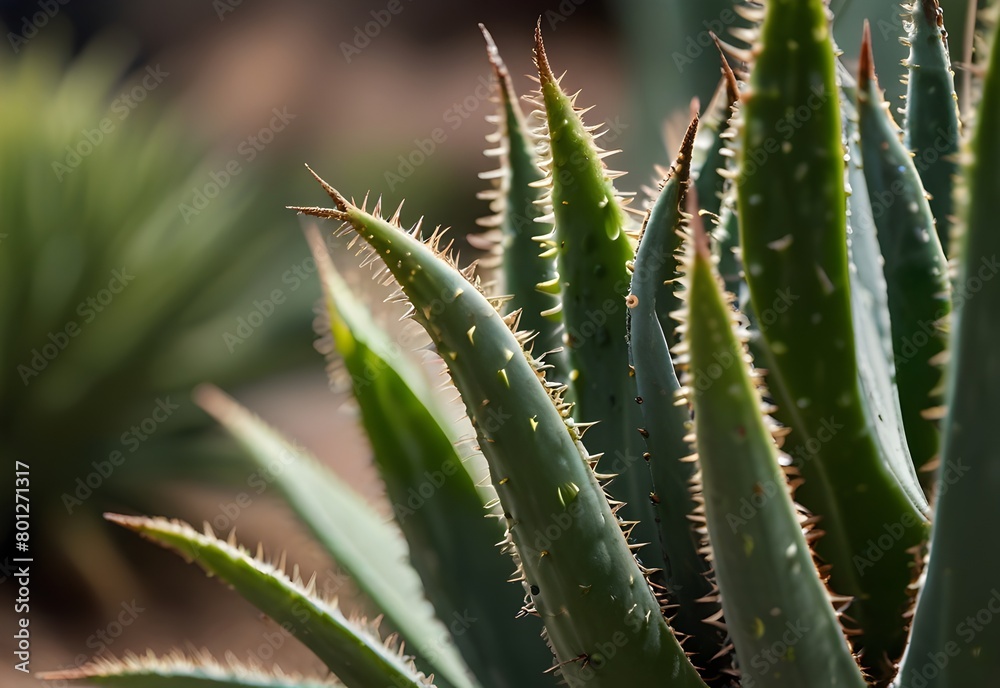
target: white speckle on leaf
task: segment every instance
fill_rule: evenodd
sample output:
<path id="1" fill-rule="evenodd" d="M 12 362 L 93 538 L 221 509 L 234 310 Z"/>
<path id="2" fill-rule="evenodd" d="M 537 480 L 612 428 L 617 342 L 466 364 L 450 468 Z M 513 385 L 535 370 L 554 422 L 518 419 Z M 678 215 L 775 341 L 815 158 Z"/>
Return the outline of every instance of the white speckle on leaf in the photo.
<path id="1" fill-rule="evenodd" d="M 835 291 L 835 287 L 823 268 L 818 264 L 815 266 L 818 279 L 825 295 L 830 295 Z"/>
<path id="2" fill-rule="evenodd" d="M 768 248 L 777 251 L 783 251 L 793 244 L 794 237 L 792 234 L 788 234 L 767 244 Z"/>

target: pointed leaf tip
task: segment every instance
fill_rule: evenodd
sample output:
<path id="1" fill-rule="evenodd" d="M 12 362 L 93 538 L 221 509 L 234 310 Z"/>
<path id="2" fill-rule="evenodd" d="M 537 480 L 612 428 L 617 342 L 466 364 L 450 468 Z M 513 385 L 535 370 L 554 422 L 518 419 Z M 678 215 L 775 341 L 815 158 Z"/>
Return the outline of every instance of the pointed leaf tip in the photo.
<path id="1" fill-rule="evenodd" d="M 128 516 L 111 512 L 105 512 L 102 517 L 108 521 L 129 529 L 135 529 L 142 521 L 141 517 Z"/>
<path id="2" fill-rule="evenodd" d="M 943 28 L 943 18 L 939 1 L 937 0 L 921 0 L 921 5 L 928 23 L 935 24 Z"/>
<path id="3" fill-rule="evenodd" d="M 506 74 L 506 68 L 501 58 L 497 47 L 490 33 L 483 23 L 479 23 L 478 26 L 486 42 L 487 52 L 488 58 L 491 64 L 498 73 L 502 71 Z"/>
<path id="4" fill-rule="evenodd" d="M 684 136 L 678 157 L 678 161 L 682 161 L 686 162 L 685 168 L 690 172 L 690 164 L 692 156 L 694 143 L 700 123 L 700 116 L 695 112 Z M 695 98 L 692 102 L 692 108 L 694 108 L 699 99 Z"/>
<path id="5" fill-rule="evenodd" d="M 342 211 L 347 211 L 351 204 L 335 189 L 322 178 L 307 164 L 305 166 L 310 173 L 321 185 L 335 203 L 338 209 Z"/>
<path id="6" fill-rule="evenodd" d="M 722 43 L 716 34 L 710 31 L 710 35 L 720 53 L 721 67 L 721 71 L 726 82 L 727 89 L 727 93 L 730 103 L 736 103 L 740 96 L 738 81 L 727 59 L 725 50 Z"/>
<path id="7" fill-rule="evenodd" d="M 863 29 L 863 33 L 858 67 L 859 73 L 858 83 L 859 87 L 863 89 L 867 88 L 870 82 L 877 83 L 877 77 L 875 72 L 870 25 L 869 21 L 865 18 Z"/>
<path id="8" fill-rule="evenodd" d="M 541 27 L 542 18 L 539 17 L 535 30 L 535 36 L 534 59 L 539 75 L 540 81 L 544 84 L 556 81 L 548 61 L 543 41 Z"/>

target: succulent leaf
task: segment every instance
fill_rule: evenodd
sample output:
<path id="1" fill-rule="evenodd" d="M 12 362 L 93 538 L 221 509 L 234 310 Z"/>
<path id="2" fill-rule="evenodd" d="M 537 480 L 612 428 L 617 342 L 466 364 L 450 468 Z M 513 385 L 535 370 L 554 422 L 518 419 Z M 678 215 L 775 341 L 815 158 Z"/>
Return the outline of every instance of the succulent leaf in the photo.
<path id="1" fill-rule="evenodd" d="M 365 212 L 320 180 L 337 207 L 333 209 L 297 208 L 300 212 L 343 221 L 371 246 L 413 306 L 413 317 L 426 329 L 447 366 L 472 420 L 507 522 L 511 544 L 520 563 L 527 593 L 526 611 L 540 614 L 562 678 L 571 686 L 610 686 L 654 684 L 669 675 L 680 688 L 704 685 L 671 632 L 644 575 L 628 547 L 619 523 L 592 469 L 590 457 L 580 442 L 581 429 L 568 418 L 569 409 L 562 403 L 560 386 L 546 386 L 543 367 L 522 350 L 528 333 L 516 334 L 516 315 L 503 319 L 485 296 L 450 261 L 441 249 L 439 231 L 423 243 L 395 223 Z"/>
<path id="2" fill-rule="evenodd" d="M 230 432 L 273 483 L 322 546 L 384 614 L 418 656 L 417 663 L 435 673 L 438 686 L 474 686 L 467 676 L 467 669 L 442 624 L 434 617 L 418 575 L 407 561 L 407 549 L 399 531 L 352 489 L 303 450 L 295 446 L 217 388 L 204 385 L 196 393 L 197 402 Z M 273 466 L 281 466 L 282 470 L 274 471 Z"/>
<path id="3" fill-rule="evenodd" d="M 692 203 L 692 235 L 688 249 L 685 346 L 689 359 L 685 381 L 694 405 L 695 433 L 712 561 L 720 589 L 727 630 L 733 639 L 739 659 L 742 684 L 782 688 L 852 686 L 860 688 L 866 685 L 845 637 L 816 567 L 802 525 L 803 517 L 795 510 L 771 432 L 763 416 L 761 394 L 747 364 L 749 357 L 735 330 L 740 321 L 721 292 L 696 204 Z"/>
<path id="4" fill-rule="evenodd" d="M 227 542 L 214 537 L 208 528 L 203 535 L 184 523 L 160 518 L 132 517 L 106 513 L 106 518 L 183 557 L 234 588 L 244 598 L 285 628 L 310 649 L 349 687 L 366 688 L 375 685 L 394 685 L 400 688 L 421 688 L 431 685 L 431 681 L 413 667 L 412 662 L 390 643 L 385 643 L 378 637 L 376 624 L 365 628 L 348 620 L 334 603 L 329 603 L 315 596 L 312 582 L 306 583 L 299 578 L 297 566 L 290 578 L 282 569 L 264 561 L 261 549 L 256 557 L 235 543 L 235 530 Z"/>
<path id="5" fill-rule="evenodd" d="M 98 658 L 80 668 L 42 673 L 38 678 L 49 681 L 79 681 L 97 684 L 111 688 L 210 688 L 221 687 L 244 688 L 330 688 L 344 685 L 336 681 L 303 677 L 292 674 L 286 674 L 277 668 L 268 672 L 258 667 L 241 664 L 230 654 L 225 664 L 216 661 L 206 652 L 197 652 L 190 658 L 177 651 L 160 658 L 150 651 L 143 655 L 127 653 L 121 660 Z"/>
<path id="6" fill-rule="evenodd" d="M 488 139 L 498 147 L 486 153 L 499 155 L 501 163 L 497 188 L 479 195 L 490 200 L 494 216 L 481 221 L 482 225 L 500 228 L 500 251 L 504 290 L 512 298 L 505 304 L 504 313 L 521 310 L 521 327 L 537 332 L 532 348 L 539 356 L 544 353 L 547 364 L 552 367 L 548 377 L 561 382 L 568 381 L 569 365 L 562 339 L 563 325 L 558 313 L 559 276 L 554 251 L 543 248 L 540 238 L 552 232 L 552 223 L 544 220 L 544 172 L 540 169 L 537 152 L 538 142 L 523 114 L 508 70 L 488 31 L 480 25 L 487 43 L 487 53 L 494 72 L 500 109 L 497 118 L 500 130 Z"/>
<path id="7" fill-rule="evenodd" d="M 955 179 L 959 172 L 959 153 L 962 130 L 948 44 L 941 7 L 938 0 L 912 0 L 907 11 L 909 55 L 905 63 L 908 69 L 904 138 L 905 147 L 915 155 L 914 162 L 925 187 L 930 196 L 930 204 L 941 246 L 946 256 L 950 255 L 955 212 Z"/>
<path id="8" fill-rule="evenodd" d="M 339 275 L 315 226 L 306 231 L 324 289 L 327 338 L 333 337 L 331 354 L 339 351 L 353 382 L 353 391 L 360 407 L 362 423 L 372 444 L 375 463 L 384 482 L 393 511 L 409 546 L 409 557 L 439 618 L 456 624 L 453 640 L 483 685 L 523 688 L 553 684 L 543 673 L 551 665 L 551 655 L 539 639 L 541 624 L 535 619 L 514 619 L 524 597 L 509 583 L 510 563 L 494 546 L 503 536 L 503 528 L 487 514 L 482 499 L 425 384 L 404 354 L 374 322 Z M 511 653 L 518 657 L 518 662 L 510 662 Z"/>
<path id="9" fill-rule="evenodd" d="M 907 605 L 906 587 L 912 579 L 913 556 L 907 551 L 923 542 L 926 532 L 924 517 L 886 465 L 875 430 L 868 421 L 859 384 L 848 275 L 844 152 L 841 141 L 841 118 L 832 44 L 824 1 L 780 2 L 767 2 L 761 42 L 751 77 L 751 91 L 744 102 L 742 168 L 737 181 L 743 263 L 753 305 L 769 355 L 770 387 L 778 402 L 777 418 L 793 430 L 785 442 L 804 479 L 795 497 L 814 514 L 821 515 L 822 538 L 815 545 L 820 556 L 831 565 L 830 584 L 837 593 L 855 598 L 848 612 L 863 631 L 858 639 L 866 669 L 879 679 L 891 674 L 892 660 L 901 654 L 906 634 L 899 620 Z M 900 538 L 875 561 L 865 555 L 866 548 L 884 534 L 889 523 L 901 526 Z"/>
<path id="10" fill-rule="evenodd" d="M 917 510 L 928 514 L 929 508 L 920 485 L 905 435 L 900 398 L 895 382 L 896 370 L 887 286 L 875 217 L 878 206 L 872 200 L 863 164 L 859 128 L 859 117 L 855 104 L 859 97 L 857 83 L 847 70 L 838 62 L 842 99 L 842 114 L 844 146 L 847 152 L 846 178 L 850 192 L 847 199 L 847 243 L 851 312 L 856 352 L 858 382 L 861 393 L 862 408 L 885 465 Z"/>
<path id="11" fill-rule="evenodd" d="M 630 281 L 626 265 L 634 253 L 628 238 L 625 207 L 602 160 L 610 153 L 600 150 L 590 129 L 583 124 L 580 110 L 575 106 L 576 96 L 566 96 L 552 71 L 542 42 L 540 26 L 536 29 L 535 59 L 540 79 L 539 106 L 544 107 L 547 122 L 550 159 L 543 165 L 550 177 L 550 201 L 555 228 L 549 244 L 557 250 L 567 348 L 573 368 L 571 381 L 577 421 L 600 422 L 588 431 L 586 445 L 591 452 L 602 455 L 601 471 L 616 474 L 615 496 L 627 503 L 621 514 L 628 520 L 639 522 L 632 533 L 639 544 L 656 542 L 655 517 L 648 496 L 653 489 L 649 471 L 642 459 L 641 412 L 633 402 L 637 387 L 629 369 L 625 303 Z M 663 562 L 659 547 L 644 546 L 638 554 L 648 567 L 662 568 Z"/>
<path id="12" fill-rule="evenodd" d="M 692 493 L 695 465 L 688 459 L 690 452 L 687 440 L 690 411 L 688 404 L 678 402 L 679 384 L 663 330 L 657 317 L 662 284 L 667 282 L 672 290 L 678 278 L 675 269 L 683 216 L 683 206 L 690 180 L 692 154 L 698 121 L 694 118 L 677 158 L 644 225 L 634 263 L 628 307 L 629 346 L 646 433 L 647 456 L 654 485 L 653 501 L 660 542 L 665 561 L 663 580 L 669 602 L 678 606 L 671 620 L 675 628 L 688 636 L 685 647 L 701 670 L 719 670 L 722 658 L 717 656 L 725 643 L 724 632 L 703 622 L 721 609 L 711 598 L 715 590 L 710 575 L 710 566 L 700 551 L 702 540 L 693 521 L 698 506 Z"/>
<path id="13" fill-rule="evenodd" d="M 947 345 L 947 336 L 942 321 L 951 311 L 947 262 L 934 228 L 934 215 L 925 195 L 918 170 L 910 153 L 900 141 L 899 132 L 879 89 L 871 54 L 870 34 L 866 26 L 858 93 L 860 140 L 869 197 L 873 199 L 874 218 L 883 259 L 902 420 L 911 457 L 926 490 L 930 487 L 932 472 L 920 470 L 939 457 L 940 441 L 937 425 L 924 414 L 943 403 L 942 375 L 938 362 Z"/>
<path id="14" fill-rule="evenodd" d="M 951 361 L 947 379 L 947 413 L 943 426 L 943 455 L 937 478 L 938 494 L 928 567 L 914 617 L 912 637 L 901 671 L 902 686 L 916 686 L 921 679 L 929 686 L 942 687 L 990 684 L 1000 673 L 1000 626 L 995 620 L 1000 604 L 997 582 L 1000 556 L 992 535 L 983 541 L 983 528 L 992 529 L 1000 517 L 1000 448 L 993 432 L 1000 414 L 1000 317 L 1000 233 L 997 228 L 1000 175 L 994 162 L 1000 153 L 1000 133 L 995 126 L 1000 114 L 1000 50 L 994 49 L 989 61 L 977 128 L 972 143 L 973 161 L 964 173 L 969 185 L 969 204 L 964 216 L 968 226 L 955 251 L 961 258 L 952 319 Z M 944 667 L 933 663 L 944 652 Z"/>
<path id="15" fill-rule="evenodd" d="M 723 77 L 708 108 L 708 112 L 702 119 L 695 142 L 695 148 L 692 156 L 691 173 L 702 210 L 714 216 L 720 215 L 724 192 L 728 184 L 726 176 L 719 171 L 728 169 L 729 157 L 727 150 L 727 140 L 723 135 L 727 132 L 734 108 L 739 101 L 740 91 L 736 78 L 723 52 L 721 59 Z"/>

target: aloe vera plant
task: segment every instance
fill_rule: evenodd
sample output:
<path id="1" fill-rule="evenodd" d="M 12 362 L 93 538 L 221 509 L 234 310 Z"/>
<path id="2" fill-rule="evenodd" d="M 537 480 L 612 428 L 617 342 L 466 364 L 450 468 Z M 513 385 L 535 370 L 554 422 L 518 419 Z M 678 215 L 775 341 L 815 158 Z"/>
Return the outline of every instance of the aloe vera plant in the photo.
<path id="1" fill-rule="evenodd" d="M 383 214 L 381 200 L 355 203 L 313 173 L 333 207 L 294 207 L 301 214 L 334 221 L 360 251 L 426 334 L 457 389 L 476 440 L 463 445 L 418 370 L 373 320 L 337 272 L 316 227 L 306 230 L 323 276 L 322 330 L 327 350 L 344 361 L 390 502 L 421 495 L 387 524 L 336 478 L 216 389 L 198 398 L 263 465 L 290 457 L 276 482 L 299 515 L 406 643 L 406 653 L 384 649 L 372 624 L 353 624 L 299 578 L 236 545 L 171 520 L 109 515 L 110 519 L 196 562 L 287 627 L 347 686 L 602 686 L 941 687 L 989 685 L 1000 675 L 999 556 L 982 531 L 997 522 L 1000 454 L 988 431 L 1000 412 L 1000 234 L 995 229 L 1000 183 L 993 161 L 1000 153 L 1000 52 L 984 71 L 983 98 L 963 177 L 936 183 L 964 187 L 969 202 L 955 218 L 926 200 L 921 171 L 905 147 L 921 128 L 949 125 L 955 96 L 938 81 L 910 77 L 910 98 L 935 104 L 897 126 L 878 89 L 867 32 L 857 80 L 839 64 L 824 0 L 773 0 L 735 8 L 758 28 L 750 51 L 720 42 L 740 69 L 727 66 L 707 127 L 696 116 L 641 222 L 631 220 L 595 134 L 555 74 L 536 28 L 538 130 L 528 130 L 509 76 L 487 34 L 498 84 L 500 183 L 491 193 L 504 283 L 516 293 L 487 293 L 473 264 L 461 269 L 440 229 L 404 228 L 401 209 Z M 57 675 L 116 685 L 285 685 L 285 676 L 210 661 L 130 657 Z M 910 40 L 945 40 L 918 20 L 939 15 L 935 0 L 911 6 Z M 948 226 L 960 272 L 948 280 L 939 233 Z M 724 291 L 719 265 L 743 267 L 725 276 L 741 300 Z M 488 467 L 488 484 L 476 485 L 480 461 Z M 551 355 L 559 336 L 566 356 Z"/>

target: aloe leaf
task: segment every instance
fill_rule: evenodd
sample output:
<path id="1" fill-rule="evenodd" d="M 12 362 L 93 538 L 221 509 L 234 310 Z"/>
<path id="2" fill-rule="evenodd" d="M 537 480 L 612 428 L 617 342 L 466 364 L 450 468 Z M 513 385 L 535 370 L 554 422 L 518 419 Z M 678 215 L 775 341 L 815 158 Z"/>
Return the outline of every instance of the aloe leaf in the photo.
<path id="1" fill-rule="evenodd" d="M 461 394 L 489 468 L 508 527 L 510 545 L 521 566 L 528 597 L 526 610 L 540 615 L 559 664 L 558 671 L 570 686 L 650 685 L 672 676 L 677 687 L 704 686 L 663 618 L 658 603 L 628 547 L 618 521 L 590 465 L 591 458 L 579 441 L 582 429 L 569 419 L 569 409 L 561 400 L 562 386 L 546 384 L 542 367 L 522 350 L 529 333 L 515 333 L 517 314 L 502 318 L 471 281 L 472 271 L 459 272 L 440 246 L 441 234 L 437 230 L 423 243 L 417 240 L 419 225 L 410 233 L 352 204 L 320 179 L 336 208 L 294 208 L 304 213 L 341 221 L 360 235 L 382 259 L 413 307 L 412 316 L 427 330 Z"/>
<path id="2" fill-rule="evenodd" d="M 544 172 L 540 169 L 537 151 L 538 142 L 523 114 L 509 73 L 488 31 L 480 25 L 487 43 L 487 52 L 496 80 L 500 111 L 497 117 L 499 129 L 489 140 L 498 147 L 487 151 L 487 155 L 500 157 L 500 169 L 486 173 L 481 177 L 499 180 L 497 188 L 482 193 L 479 197 L 491 200 L 491 209 L 497 214 L 479 221 L 481 225 L 500 228 L 501 262 L 505 291 L 512 298 L 505 306 L 504 313 L 521 310 L 521 327 L 538 333 L 532 348 L 539 355 L 546 353 L 545 361 L 551 366 L 550 379 L 567 382 L 570 366 L 562 341 L 562 320 L 558 313 L 560 284 L 554 251 L 544 248 L 537 239 L 552 232 L 552 223 L 543 220 Z"/>
<path id="3" fill-rule="evenodd" d="M 688 255 L 685 348 L 688 358 L 686 383 L 694 403 L 695 434 L 712 559 L 721 592 L 726 624 L 739 656 L 743 684 L 775 687 L 866 686 L 818 572 L 798 514 L 790 496 L 775 444 L 762 412 L 763 403 L 748 365 L 748 354 L 734 331 L 739 321 L 720 290 L 701 218 L 694 214 Z"/>
<path id="4" fill-rule="evenodd" d="M 721 54 L 721 61 L 723 77 L 709 106 L 706 114 L 701 121 L 692 156 L 691 173 L 702 210 L 716 216 L 720 214 L 723 197 L 728 181 L 720 171 L 728 168 L 727 142 L 725 137 L 734 108 L 739 100 L 739 88 L 737 80 L 724 54 Z M 722 53 L 721 45 L 716 38 L 717 45 Z"/>
<path id="5" fill-rule="evenodd" d="M 838 69 L 841 82 L 843 135 L 847 156 L 847 180 L 850 191 L 847 201 L 847 253 L 848 257 L 851 312 L 856 350 L 857 372 L 863 411 L 885 465 L 917 510 L 926 514 L 929 509 L 910 454 L 904 428 L 901 405 L 896 384 L 896 365 L 893 348 L 893 337 L 887 287 L 873 205 L 863 164 L 859 128 L 859 116 L 854 104 L 858 97 L 857 83 L 838 61 Z"/>
<path id="6" fill-rule="evenodd" d="M 41 673 L 38 678 L 48 681 L 80 681 L 116 688 L 210 688 L 219 687 L 248 688 L 329 688 L 344 685 L 336 681 L 303 677 L 293 674 L 286 674 L 276 667 L 272 672 L 241 664 L 231 655 L 225 664 L 216 661 L 206 652 L 196 652 L 192 658 L 176 652 L 160 658 L 150 651 L 143 655 L 126 653 L 121 660 L 97 658 L 92 662 L 79 668 Z"/>
<path id="7" fill-rule="evenodd" d="M 955 85 L 942 11 L 938 0 L 913 0 L 907 13 L 909 32 L 906 40 L 911 50 L 905 63 L 908 69 L 904 132 L 904 146 L 914 154 L 914 162 L 930 198 L 930 204 L 941 246 L 946 256 L 950 254 L 955 208 L 955 178 L 959 172 L 959 152 L 962 129 L 960 121 Z"/>
<path id="8" fill-rule="evenodd" d="M 907 586 L 913 577 L 913 556 L 908 550 L 922 544 L 928 527 L 922 514 L 893 475 L 879 449 L 879 438 L 867 419 L 860 387 L 848 272 L 844 154 L 841 139 L 841 115 L 826 5 L 822 0 L 805 0 L 793 3 L 768 2 L 749 95 L 744 103 L 742 169 L 737 181 L 742 255 L 752 302 L 769 355 L 770 386 L 778 402 L 777 418 L 793 429 L 785 445 L 805 479 L 796 496 L 820 521 L 824 535 L 815 545 L 820 556 L 831 565 L 830 582 L 833 591 L 856 598 L 847 612 L 863 630 L 858 639 L 866 669 L 878 680 L 892 673 L 892 661 L 901 654 L 906 635 L 899 619 L 908 606 Z M 888 530 L 898 534 L 885 550 L 876 543 Z"/>
<path id="9" fill-rule="evenodd" d="M 468 671 L 442 624 L 433 616 L 418 575 L 407 561 L 407 549 L 399 532 L 359 495 L 302 449 L 294 446 L 240 405 L 216 388 L 205 386 L 196 391 L 196 401 L 234 436 L 260 468 L 262 481 L 275 486 L 322 546 L 351 577 L 401 635 L 418 657 L 417 662 L 434 672 L 439 686 L 471 687 L 476 684 L 467 677 Z"/>
<path id="10" fill-rule="evenodd" d="M 740 257 L 739 236 L 739 216 L 735 208 L 736 202 L 735 198 L 729 198 L 723 204 L 717 225 L 711 233 L 713 238 L 712 246 L 718 255 L 718 269 L 724 281 L 726 291 L 738 296 L 742 306 L 743 296 L 749 298 L 745 293 L 746 289 Z"/>
<path id="11" fill-rule="evenodd" d="M 994 434 L 1000 411 L 1000 348 L 996 345 L 1000 338 L 1000 233 L 997 228 L 1000 175 L 994 163 L 1000 153 L 1000 133 L 995 126 L 1000 114 L 1000 51 L 994 47 L 989 63 L 972 150 L 974 160 L 965 172 L 970 192 L 965 218 L 968 226 L 955 251 L 961 257 L 952 318 L 951 364 L 948 370 L 942 463 L 937 476 L 938 492 L 930 558 L 914 619 L 911 641 L 901 671 L 902 686 L 918 686 L 918 679 L 935 688 L 991 684 L 1000 673 L 1000 625 L 995 622 L 1000 606 L 996 573 L 1000 568 L 1000 552 L 990 541 L 984 542 L 983 533 L 1000 521 L 1000 448 Z"/>
<path id="12" fill-rule="evenodd" d="M 236 544 L 235 530 L 227 542 L 214 537 L 209 530 L 203 535 L 184 523 L 160 518 L 132 517 L 106 513 L 107 519 L 124 527 L 200 566 L 207 573 L 225 582 L 256 607 L 286 629 L 310 649 L 348 686 L 367 688 L 374 685 L 394 685 L 400 688 L 415 688 L 432 685 L 397 648 L 379 638 L 376 625 L 364 626 L 348 621 L 334 602 L 327 602 L 315 596 L 312 583 L 305 583 L 299 578 L 297 566 L 291 578 L 280 568 L 265 562 L 260 547 L 256 557 Z"/>
<path id="13" fill-rule="evenodd" d="M 327 320 L 326 334 L 342 357 L 361 411 L 361 418 L 396 518 L 408 542 L 410 558 L 439 617 L 452 626 L 454 642 L 483 685 L 508 686 L 552 685 L 542 674 L 551 664 L 551 654 L 540 640 L 541 624 L 534 620 L 514 619 L 523 602 L 516 587 L 509 585 L 510 563 L 494 545 L 503 538 L 503 528 L 488 515 L 477 489 L 462 460 L 440 412 L 434 406 L 432 394 L 404 354 L 373 321 L 335 269 L 316 227 L 306 231 L 323 287 Z M 518 656 L 518 662 L 510 662 L 511 654 Z"/>
<path id="14" fill-rule="evenodd" d="M 639 522 L 632 534 L 640 545 L 656 542 L 655 516 L 648 497 L 653 488 L 648 469 L 642 460 L 641 411 L 634 402 L 637 387 L 629 369 L 625 301 L 631 281 L 626 265 L 634 253 L 626 233 L 625 207 L 611 180 L 620 174 L 606 170 L 602 159 L 611 153 L 599 149 L 589 128 L 584 125 L 575 104 L 576 96 L 566 96 L 551 70 L 542 41 L 540 27 L 536 29 L 535 59 L 540 81 L 540 95 L 535 103 L 544 108 L 548 131 L 549 159 L 542 166 L 549 173 L 551 217 L 556 225 L 547 245 L 556 251 L 562 291 L 562 310 L 569 356 L 573 369 L 570 377 L 575 403 L 574 415 L 578 420 L 599 423 L 588 432 L 586 445 L 591 452 L 602 455 L 601 471 L 616 474 L 614 495 L 627 503 L 621 514 L 628 520 Z M 661 568 L 663 563 L 659 548 L 652 546 L 641 548 L 638 556 L 647 566 Z"/>
<path id="15" fill-rule="evenodd" d="M 896 370 L 896 378 L 907 442 L 914 466 L 923 478 L 924 489 L 929 489 L 931 473 L 919 471 L 939 457 L 940 441 L 937 425 L 924 414 L 943 403 L 939 360 L 948 343 L 942 321 L 951 311 L 947 263 L 934 227 L 934 218 L 912 156 L 900 141 L 898 129 L 882 97 L 875 74 L 867 25 L 860 70 L 858 98 L 860 140 L 869 197 L 873 199 L 874 216 L 884 267 Z"/>
<path id="16" fill-rule="evenodd" d="M 699 551 L 703 544 L 692 520 L 697 510 L 691 484 L 696 472 L 687 440 L 690 410 L 686 403 L 678 403 L 679 384 L 663 330 L 657 317 L 661 287 L 668 279 L 672 287 L 677 278 L 675 270 L 683 204 L 690 181 L 692 153 L 698 122 L 696 117 L 689 128 L 674 166 L 644 224 L 634 263 L 630 294 L 627 301 L 629 345 L 646 432 L 647 459 L 654 484 L 653 500 L 659 539 L 665 562 L 663 581 L 670 602 L 678 606 L 671 620 L 678 631 L 689 636 L 684 646 L 703 673 L 718 671 L 722 662 L 717 656 L 725 643 L 725 633 L 703 621 L 719 612 L 719 603 L 709 600 L 715 591 L 710 575 L 710 566 Z"/>

